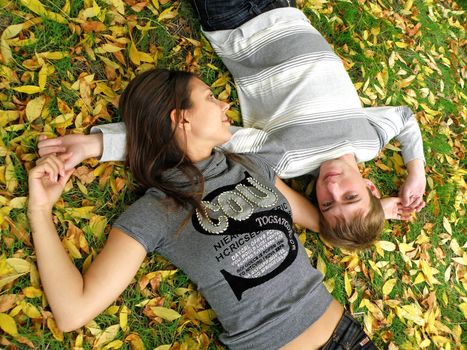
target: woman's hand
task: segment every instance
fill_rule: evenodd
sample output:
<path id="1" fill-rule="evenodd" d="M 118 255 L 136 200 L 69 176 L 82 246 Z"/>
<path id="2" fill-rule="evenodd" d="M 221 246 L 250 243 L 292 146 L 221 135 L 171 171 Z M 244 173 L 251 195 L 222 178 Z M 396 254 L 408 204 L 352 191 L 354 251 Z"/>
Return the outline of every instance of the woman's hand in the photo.
<path id="1" fill-rule="evenodd" d="M 31 170 L 29 174 L 29 196 L 28 211 L 40 210 L 51 211 L 51 209 L 62 193 L 64 188 L 74 169 L 69 170 L 65 170 L 65 163 L 70 156 L 71 155 L 62 155 L 62 159 L 54 155 L 50 155 L 39 159 L 36 164 L 36 167 Z"/>
<path id="2" fill-rule="evenodd" d="M 39 141 L 38 145 L 39 151 L 39 156 L 44 157 L 50 155 L 58 156 L 64 162 L 65 170 L 69 170 L 73 168 L 84 160 L 93 157 L 98 157 L 102 155 L 102 149 L 103 145 L 102 134 L 98 133 L 88 135 L 72 134 L 50 139 L 43 135 L 39 137 Z"/>
<path id="3" fill-rule="evenodd" d="M 413 208 L 404 207 L 402 203 L 402 199 L 398 197 L 388 197 L 380 200 L 385 214 L 385 219 L 390 220 L 405 220 L 403 221 L 409 220 L 412 215 L 415 211 Z"/>

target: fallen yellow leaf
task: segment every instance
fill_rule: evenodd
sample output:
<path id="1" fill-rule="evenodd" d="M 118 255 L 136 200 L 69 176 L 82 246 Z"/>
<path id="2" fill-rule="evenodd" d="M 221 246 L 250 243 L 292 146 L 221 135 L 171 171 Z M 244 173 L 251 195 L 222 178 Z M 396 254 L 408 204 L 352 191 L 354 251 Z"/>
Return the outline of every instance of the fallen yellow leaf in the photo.
<path id="1" fill-rule="evenodd" d="M 1 110 L 0 113 L 0 127 L 4 127 L 5 126 L 9 123 L 18 119 L 20 115 L 19 112 L 20 111 L 9 111 Z"/>
<path id="2" fill-rule="evenodd" d="M 167 344 L 165 345 L 161 345 L 155 348 L 154 350 L 170 350 L 171 346 L 171 344 Z"/>
<path id="3" fill-rule="evenodd" d="M 125 339 L 125 341 L 130 342 L 131 348 L 133 350 L 145 350 L 144 344 L 141 339 L 139 335 L 132 333 L 133 334 L 129 334 Z"/>
<path id="4" fill-rule="evenodd" d="M 23 85 L 25 86 L 15 87 L 14 86 L 13 90 L 24 93 L 29 94 L 34 94 L 43 91 L 43 88 L 42 88 L 38 86 L 28 85 Z"/>
<path id="5" fill-rule="evenodd" d="M 29 101 L 26 107 L 26 116 L 29 122 L 31 122 L 40 117 L 43 108 L 45 104 L 46 99 L 44 95 L 42 95 L 38 97 Z"/>
<path id="6" fill-rule="evenodd" d="M 42 290 L 32 286 L 28 286 L 28 287 L 23 288 L 23 293 L 26 297 L 30 298 L 34 298 L 41 297 L 43 294 Z"/>
<path id="7" fill-rule="evenodd" d="M 128 308 L 124 305 L 123 305 L 120 312 L 119 317 L 119 323 L 122 330 L 122 331 L 126 332 L 128 329 L 128 312 L 129 314 Z"/>
<path id="8" fill-rule="evenodd" d="M 200 311 L 196 313 L 196 315 L 197 319 L 204 323 L 208 325 L 213 325 L 212 319 L 213 320 L 217 317 L 215 313 L 212 309 L 208 309 L 206 310 Z"/>
<path id="9" fill-rule="evenodd" d="M 174 10 L 174 6 L 170 6 L 170 7 L 161 12 L 157 19 L 159 22 L 163 22 L 162 21 L 174 18 L 178 15 L 178 11 L 176 7 Z"/>
<path id="10" fill-rule="evenodd" d="M 17 273 L 29 273 L 31 264 L 26 260 L 18 258 L 9 258 L 7 259 L 6 260 L 7 264 L 13 268 Z"/>
<path id="11" fill-rule="evenodd" d="M 155 306 L 156 307 L 151 307 L 151 309 L 154 313 L 155 315 L 160 317 L 168 321 L 172 321 L 181 317 L 181 316 L 177 311 L 165 307 L 161 307 Z"/>
<path id="12" fill-rule="evenodd" d="M 4 313 L 0 313 L 0 328 L 5 332 L 13 336 L 14 336 L 18 335 L 16 323 L 14 319 L 9 315 Z"/>
<path id="13" fill-rule="evenodd" d="M 32 304 L 24 301 L 20 303 L 23 313 L 29 317 L 30 318 L 41 318 L 42 316 L 41 312 Z"/>
<path id="14" fill-rule="evenodd" d="M 387 296 L 390 294 L 397 282 L 397 279 L 393 278 L 385 282 L 382 289 L 383 293 L 383 295 Z"/>
<path id="15" fill-rule="evenodd" d="M 47 321 L 47 326 L 55 339 L 61 342 L 64 340 L 64 336 L 62 331 L 58 328 L 54 319 L 52 318 L 48 318 Z"/>
<path id="16" fill-rule="evenodd" d="M 120 326 L 117 324 L 108 327 L 98 336 L 97 336 L 95 341 L 94 342 L 93 346 L 97 348 L 101 347 L 115 339 L 120 329 Z"/>
<path id="17" fill-rule="evenodd" d="M 124 343 L 120 340 L 113 340 L 102 348 L 103 350 L 110 349 L 120 349 L 123 345 Z"/>
<path id="18" fill-rule="evenodd" d="M 92 216 L 89 222 L 89 227 L 91 231 L 91 232 L 95 237 L 99 238 L 103 235 L 108 222 L 106 217 L 97 215 L 93 215 L 95 216 Z"/>
<path id="19" fill-rule="evenodd" d="M 352 294 L 352 288 L 349 277 L 347 272 L 345 272 L 344 277 L 345 290 L 348 297 Z"/>
<path id="20" fill-rule="evenodd" d="M 318 255 L 317 262 L 317 269 L 321 272 L 323 276 L 326 276 L 326 273 L 327 269 L 326 264 L 320 255 Z"/>

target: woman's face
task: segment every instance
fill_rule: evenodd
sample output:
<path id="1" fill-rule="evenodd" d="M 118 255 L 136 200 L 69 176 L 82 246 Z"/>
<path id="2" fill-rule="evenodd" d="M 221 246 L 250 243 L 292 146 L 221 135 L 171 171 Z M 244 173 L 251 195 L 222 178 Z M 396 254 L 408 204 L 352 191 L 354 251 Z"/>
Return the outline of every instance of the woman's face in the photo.
<path id="1" fill-rule="evenodd" d="M 190 82 L 191 95 L 190 96 L 192 107 L 184 112 L 183 118 L 185 123 L 184 127 L 188 136 L 188 140 L 191 147 L 204 148 L 204 147 L 211 148 L 218 146 L 230 140 L 232 135 L 230 131 L 230 123 L 225 113 L 229 108 L 229 104 L 218 100 L 213 95 L 209 87 L 198 78 L 193 78 Z"/>

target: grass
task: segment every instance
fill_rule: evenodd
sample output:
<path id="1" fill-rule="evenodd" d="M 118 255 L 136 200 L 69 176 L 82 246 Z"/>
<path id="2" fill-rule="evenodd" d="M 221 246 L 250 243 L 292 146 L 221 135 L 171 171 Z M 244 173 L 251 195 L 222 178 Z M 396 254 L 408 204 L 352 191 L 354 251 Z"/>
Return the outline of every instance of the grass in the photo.
<path id="1" fill-rule="evenodd" d="M 365 106 L 409 105 L 417 115 L 425 141 L 426 171 L 433 184 L 427 188 L 427 206 L 412 223 L 389 222 L 381 239 L 394 244 L 394 249 L 380 253 L 377 248 L 353 255 L 325 246 L 315 233 L 306 232 L 305 246 L 311 251 L 310 261 L 315 265 L 319 257 L 325 262 L 327 272 L 324 279 L 336 299 L 354 312 L 360 321 L 374 317 L 372 338 L 381 349 L 419 349 L 424 339 L 424 349 L 467 349 L 466 312 L 459 309 L 467 299 L 465 265 L 458 262 L 465 252 L 465 181 L 465 90 L 460 83 L 465 77 L 465 16 L 466 2 L 415 0 L 409 11 L 404 10 L 410 2 L 392 0 L 351 2 L 335 0 L 326 2 L 306 1 L 303 10 L 313 24 L 328 40 L 343 60 Z M 92 94 L 95 81 L 103 81 L 120 94 L 127 81 L 142 68 L 129 60 L 128 43 L 122 51 L 125 63 L 119 62 L 113 53 L 100 55 L 120 65 L 112 77 L 102 58 L 91 55 L 98 47 L 109 41 L 117 27 L 125 29 L 119 37 L 130 39 L 129 30 L 139 51 L 157 53 L 157 67 L 195 70 L 206 83 L 210 84 L 229 72 L 203 36 L 187 2 L 169 2 L 161 6 L 160 12 L 173 6 L 179 10 L 174 18 L 160 21 L 152 8 L 154 0 L 138 11 L 125 4 L 125 17 L 118 15 L 110 2 L 97 0 L 104 17 L 89 17 L 87 21 L 102 21 L 106 28 L 103 32 L 81 32 L 42 16 L 42 22 L 19 34 L 20 40 L 35 34 L 36 43 L 25 46 L 11 46 L 14 61 L 9 64 L 19 81 L 14 84 L 2 76 L 0 80 L 2 110 L 19 110 L 20 117 L 1 128 L 1 138 L 5 146 L 0 149 L 0 195 L 4 204 L 0 211 L 0 268 L 7 258 L 13 257 L 35 263 L 35 251 L 17 238 L 6 217 L 18 227 L 27 227 L 26 207 L 9 208 L 12 199 L 27 195 L 27 171 L 34 165 L 29 155 L 36 153 L 36 137 L 43 129 L 62 134 L 73 128 L 49 128 L 51 121 L 59 115 L 58 99 L 64 101 L 76 116 L 80 114 L 88 117 L 88 124 L 107 122 L 96 110 L 98 97 Z M 140 283 L 152 272 L 170 270 L 176 268 L 157 254 L 150 254 L 130 284 L 113 305 L 129 307 L 128 330 L 120 330 L 113 339 L 115 348 L 131 349 L 131 334 L 139 337 L 145 349 L 157 349 L 163 345 L 172 345 L 171 349 L 224 349 L 218 338 L 222 329 L 218 322 L 208 325 L 190 316 L 187 303 L 195 301 L 197 311 L 210 308 L 184 273 L 179 271 L 157 283 L 140 288 Z M 113 165 L 107 178 L 99 177 L 86 186 L 86 194 L 79 188 L 75 179 L 54 212 L 58 233 L 64 238 L 71 222 L 81 229 L 91 251 L 98 252 L 102 247 L 111 224 L 136 198 L 131 176 L 122 165 Z M 65 333 L 63 341 L 57 340 L 47 326 L 45 316 L 32 320 L 22 311 L 13 312 L 17 304 L 0 312 L 13 315 L 19 334 L 31 342 L 36 349 L 91 349 L 98 336 L 85 327 L 77 332 Z M 38 94 L 29 95 L 15 91 L 11 87 L 38 83 L 38 69 L 30 69 L 27 63 L 39 52 L 63 51 L 71 54 L 59 60 L 44 60 L 55 71 L 47 76 L 46 89 Z M 0 288 L 0 298 L 9 294 L 16 294 L 48 315 L 50 311 L 43 298 L 26 298 L 24 288 L 37 285 L 31 272 Z M 370 161 L 363 169 L 385 195 L 396 194 L 403 172 L 383 171 Z M 93 215 L 106 217 L 109 223 L 102 238 L 96 238 L 89 227 L 90 218 L 75 217 L 64 209 L 94 206 Z M 0 30 L 36 15 L 18 1 L 14 1 L 0 14 Z M 183 317 L 170 322 L 148 315 L 140 304 L 147 301 L 157 302 L 180 313 Z M 28 102 L 41 94 L 48 96 L 47 113 L 30 124 L 24 111 Z M 434 314 L 436 331 L 401 316 L 401 307 L 416 306 L 427 320 Z M 82 92 L 71 87 L 83 72 L 94 75 L 94 81 L 90 83 L 91 106 L 84 107 Z M 0 330 L 0 347 L 24 349 L 29 348 L 23 339 Z M 105 312 L 94 319 L 101 330 L 120 323 L 120 309 L 111 315 Z M 69 22 L 79 26 L 81 22 L 76 19 L 91 2 L 80 0 L 70 2 Z M 5 174 L 6 155 L 12 160 L 18 186 L 10 192 Z M 312 178 L 307 176 L 289 182 L 300 191 L 309 194 Z M 376 161 L 393 168 L 395 151 L 386 150 Z M 42 1 L 47 10 L 59 13 L 67 1 Z M 361 304 L 363 299 L 368 299 L 381 310 L 384 319 L 377 319 L 367 307 Z M 112 122 L 121 118 L 112 103 L 105 106 Z M 389 278 L 396 278 L 397 283 L 389 293 L 384 293 L 383 287 Z M 231 108 L 239 110 L 237 95 L 232 82 Z M 113 185 L 118 177 L 125 179 L 126 186 L 118 192 Z M 344 276 L 349 275 L 353 298 L 347 297 Z M 89 254 L 81 249 L 82 258 L 73 260 L 80 269 Z M 401 81 L 412 75 L 417 76 L 409 85 L 401 87 Z M 94 170 L 98 165 L 96 161 L 87 161 L 84 166 Z M 202 42 L 200 47 L 188 42 L 186 37 Z M 153 27 L 143 34 L 136 25 Z M 418 33 L 408 34 L 419 22 L 421 26 Z M 431 272 L 438 282 L 431 283 L 426 275 Z M 214 88 L 214 94 L 222 94 L 224 87 Z M 373 265 L 380 266 L 381 276 L 374 270 Z M 412 245 L 413 250 L 405 251 L 405 244 Z M 420 274 L 426 278 L 415 281 Z"/>

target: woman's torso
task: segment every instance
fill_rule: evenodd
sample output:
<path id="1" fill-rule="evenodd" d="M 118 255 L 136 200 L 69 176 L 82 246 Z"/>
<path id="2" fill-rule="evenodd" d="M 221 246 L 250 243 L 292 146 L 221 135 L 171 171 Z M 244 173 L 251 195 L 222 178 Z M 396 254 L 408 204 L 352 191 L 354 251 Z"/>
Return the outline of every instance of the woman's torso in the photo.
<path id="1" fill-rule="evenodd" d="M 247 167 L 229 160 L 221 152 L 216 152 L 211 158 L 199 165 L 206 179 L 204 202 L 208 209 L 208 219 L 199 214 L 193 214 L 184 230 L 177 236 L 176 232 L 187 213 L 186 209 L 168 212 L 161 200 L 164 196 L 156 190 L 150 190 L 116 221 L 115 225 L 142 243 L 148 251 L 157 251 L 183 270 L 196 285 L 215 311 L 225 331 L 219 338 L 231 349 L 272 349 L 281 347 L 298 336 L 323 315 L 332 298 L 322 284 L 322 275 L 310 266 L 309 260 L 292 227 L 290 207 L 286 200 L 274 187 L 274 173 L 257 157 L 249 157 L 251 165 Z M 181 179 L 180 174 L 173 174 L 173 179 Z"/>

